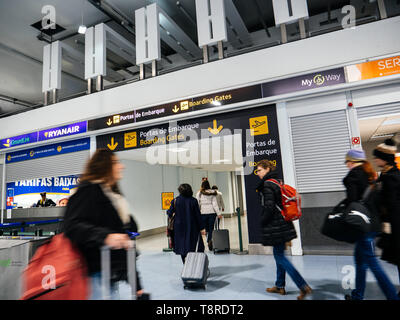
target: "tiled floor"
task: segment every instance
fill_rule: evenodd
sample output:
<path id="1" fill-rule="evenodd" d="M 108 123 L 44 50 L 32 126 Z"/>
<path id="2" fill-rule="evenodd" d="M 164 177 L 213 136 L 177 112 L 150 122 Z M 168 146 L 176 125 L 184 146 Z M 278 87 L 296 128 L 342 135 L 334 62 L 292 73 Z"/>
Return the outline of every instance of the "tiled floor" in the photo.
<path id="1" fill-rule="evenodd" d="M 256 255 L 214 254 L 206 251 L 209 257 L 211 274 L 208 280 L 206 290 L 199 289 L 193 290 L 185 290 L 180 276 L 183 267 L 180 256 L 170 252 L 163 252 L 162 249 L 168 245 L 164 234 L 139 239 L 137 244 L 140 254 L 138 261 L 138 268 L 145 291 L 151 293 L 151 298 L 155 300 L 206 300 L 210 299 L 255 300 L 295 300 L 298 293 L 298 289 L 288 275 L 285 283 L 288 295 L 282 296 L 265 292 L 266 288 L 274 285 L 276 269 L 273 257 L 269 255 Z M 349 285 L 354 285 L 353 256 L 338 256 L 306 255 L 288 257 L 313 289 L 315 293 L 307 299 L 320 300 L 332 300 L 343 299 L 343 295 L 351 290 L 345 288 Z M 368 270 L 365 299 L 374 299 L 381 300 L 385 298 L 372 275 Z M 394 266 L 381 261 L 382 265 L 395 286 L 399 289 L 399 278 L 397 270 Z M 234 230 L 236 218 L 226 219 L 225 224 L 231 231 L 231 248 L 238 248 L 237 241 L 237 231 Z M 121 298 L 128 297 L 129 287 L 123 284 L 120 288 Z"/>

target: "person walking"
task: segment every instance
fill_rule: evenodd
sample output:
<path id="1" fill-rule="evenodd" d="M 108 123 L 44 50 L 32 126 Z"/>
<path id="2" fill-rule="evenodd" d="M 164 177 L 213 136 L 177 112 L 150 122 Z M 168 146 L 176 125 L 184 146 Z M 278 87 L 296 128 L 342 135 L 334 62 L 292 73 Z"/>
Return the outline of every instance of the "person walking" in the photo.
<path id="1" fill-rule="evenodd" d="M 219 211 L 220 213 L 224 212 L 225 207 L 224 205 L 223 196 L 221 192 L 219 191 L 217 186 L 215 184 L 213 187 L 212 185 L 212 190 L 214 190 L 218 193 L 217 194 L 216 196 L 219 209 Z M 219 230 L 220 221 L 220 217 L 217 217 L 217 227 Z"/>
<path id="2" fill-rule="evenodd" d="M 372 271 L 387 299 L 392 300 L 397 300 L 397 295 L 394 287 L 380 265 L 375 255 L 375 249 L 374 240 L 380 227 L 377 210 L 377 201 L 374 196 L 374 192 L 371 192 L 370 196 L 364 201 L 370 212 L 371 226 L 370 231 L 357 241 L 355 245 L 354 257 L 356 269 L 355 284 L 355 289 L 349 294 L 345 294 L 345 300 L 363 300 L 366 286 L 366 273 L 368 268 Z M 362 199 L 367 188 L 375 182 L 377 176 L 370 163 L 368 162 L 364 151 L 359 149 L 350 149 L 345 156 L 345 165 L 349 168 L 349 172 L 343 180 L 343 183 L 346 189 L 346 198 L 343 204 L 347 205 L 354 201 L 358 201 Z"/>
<path id="3" fill-rule="evenodd" d="M 205 228 L 207 235 L 208 248 L 211 252 L 213 250 L 212 239 L 212 234 L 214 227 L 215 221 L 217 216 L 222 217 L 220 213 L 218 205 L 216 196 L 217 192 L 211 189 L 209 181 L 206 180 L 202 182 L 200 191 L 197 193 L 196 198 L 198 201 L 200 209 L 202 219 L 202 223 Z"/>
<path id="4" fill-rule="evenodd" d="M 382 215 L 381 217 L 388 230 L 385 230 L 388 237 L 386 244 L 382 249 L 381 259 L 397 266 L 400 280 L 400 171 L 395 161 L 395 157 L 397 150 L 395 142 L 391 139 L 386 139 L 383 143 L 379 144 L 373 152 L 374 160 L 375 164 L 382 170 L 378 182 L 382 184 L 381 194 L 382 204 L 381 208 Z M 397 295 L 400 296 L 400 291 Z"/>
<path id="5" fill-rule="evenodd" d="M 168 216 L 174 220 L 173 224 L 174 242 L 173 251 L 177 254 L 181 255 L 182 261 L 184 264 L 188 252 L 195 252 L 197 247 L 197 252 L 204 252 L 204 243 L 201 235 L 205 235 L 205 232 L 198 202 L 193 196 L 193 192 L 191 186 L 188 184 L 182 184 L 178 187 L 179 196 L 172 201 L 170 208 L 167 212 Z"/>
<path id="6" fill-rule="evenodd" d="M 274 167 L 269 160 L 262 160 L 257 164 L 256 175 L 262 180 L 257 188 L 260 198 L 262 208 L 261 217 L 261 241 L 264 246 L 273 246 L 273 253 L 276 264 L 277 270 L 275 286 L 265 290 L 270 293 L 277 293 L 282 295 L 286 295 L 285 286 L 286 271 L 300 290 L 297 300 L 302 300 L 313 291 L 300 274 L 288 259 L 284 256 L 285 244 L 296 238 L 297 236 L 293 223 L 290 221 L 285 221 L 280 211 L 279 206 L 281 206 L 281 191 L 279 186 L 268 180 L 273 179 L 277 180 L 277 175 Z"/>
<path id="7" fill-rule="evenodd" d="M 100 252 L 102 246 L 106 245 L 113 249 L 111 253 L 111 299 L 118 299 L 118 291 L 119 281 L 127 281 L 127 255 L 126 251 L 132 243 L 126 231 L 137 232 L 137 225 L 129 212 L 128 203 L 119 190 L 118 182 L 122 177 L 122 171 L 124 167 L 115 154 L 106 149 L 98 149 L 87 163 L 85 171 L 81 177 L 78 189 L 69 199 L 64 217 L 64 233 L 77 247 L 85 258 L 89 276 L 91 289 L 90 300 L 98 300 L 102 298 Z M 143 290 L 137 273 L 137 290 L 138 300 L 143 294 Z"/>

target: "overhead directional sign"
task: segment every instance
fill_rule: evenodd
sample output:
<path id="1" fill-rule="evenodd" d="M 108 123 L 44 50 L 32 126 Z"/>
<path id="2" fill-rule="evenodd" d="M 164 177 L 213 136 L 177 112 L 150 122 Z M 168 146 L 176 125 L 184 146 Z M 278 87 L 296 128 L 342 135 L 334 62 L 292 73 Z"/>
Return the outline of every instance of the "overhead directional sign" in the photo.
<path id="1" fill-rule="evenodd" d="M 130 123 L 134 123 L 135 121 L 135 111 L 131 111 L 123 113 L 112 115 L 88 121 L 88 131 L 91 131 L 103 129 L 112 127 L 124 125 Z"/>

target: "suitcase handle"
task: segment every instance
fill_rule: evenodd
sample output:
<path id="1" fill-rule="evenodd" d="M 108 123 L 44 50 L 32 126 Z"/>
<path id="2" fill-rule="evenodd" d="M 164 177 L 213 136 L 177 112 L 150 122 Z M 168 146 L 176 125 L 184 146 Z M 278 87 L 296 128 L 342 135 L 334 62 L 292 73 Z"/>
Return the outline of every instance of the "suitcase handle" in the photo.
<path id="1" fill-rule="evenodd" d="M 102 296 L 104 300 L 109 300 L 111 297 L 110 291 L 111 292 L 110 284 L 111 278 L 111 253 L 112 247 L 105 245 L 101 247 L 101 280 Z M 136 274 L 136 241 L 131 239 L 131 246 L 127 250 L 127 269 L 128 281 L 131 287 L 131 299 L 136 301 L 137 297 L 136 290 L 137 292 Z"/>
<path id="2" fill-rule="evenodd" d="M 214 230 L 220 230 L 218 223 L 218 214 L 217 216 L 214 223 Z M 222 214 L 222 229 L 225 229 L 224 222 L 224 217 Z"/>

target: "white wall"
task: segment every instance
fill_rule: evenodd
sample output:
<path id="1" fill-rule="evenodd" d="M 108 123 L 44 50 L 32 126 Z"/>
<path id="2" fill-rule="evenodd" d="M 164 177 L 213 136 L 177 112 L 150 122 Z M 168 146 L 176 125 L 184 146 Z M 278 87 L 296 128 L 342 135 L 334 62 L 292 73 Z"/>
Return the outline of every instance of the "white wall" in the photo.
<path id="1" fill-rule="evenodd" d="M 225 209 L 224 213 L 228 214 L 233 212 L 234 214 L 235 210 L 233 202 L 233 192 L 231 176 L 230 172 L 217 172 L 216 174 L 216 178 L 215 185 L 217 185 L 218 189 L 222 194 L 225 207 Z"/>
<path id="2" fill-rule="evenodd" d="M 0 138 L 10 137 L 23 133 L 81 120 L 96 118 L 102 115 L 106 115 L 143 107 L 177 100 L 188 97 L 246 85 L 309 72 L 313 70 L 321 70 L 367 58 L 376 57 L 400 52 L 400 42 L 398 36 L 400 21 L 400 16 L 359 26 L 353 29 L 347 29 L 241 55 L 159 76 L 119 87 L 41 108 L 6 118 L 0 119 Z"/>
<path id="3" fill-rule="evenodd" d="M 179 194 L 177 190 L 178 186 L 183 183 L 191 184 L 194 194 L 199 190 L 201 182 L 201 178 L 207 176 L 211 185 L 216 184 L 219 186 L 224 194 L 224 198 L 226 204 L 232 202 L 227 191 L 228 181 L 223 181 L 230 176 L 225 173 L 218 173 L 201 170 L 173 166 L 157 165 L 150 165 L 144 162 L 133 161 L 129 160 L 121 160 L 125 167 L 124 176 L 120 184 L 123 193 L 129 203 L 131 212 L 138 224 L 140 231 L 166 226 L 166 219 L 165 210 L 161 210 L 161 192 L 174 192 L 175 198 Z"/>

